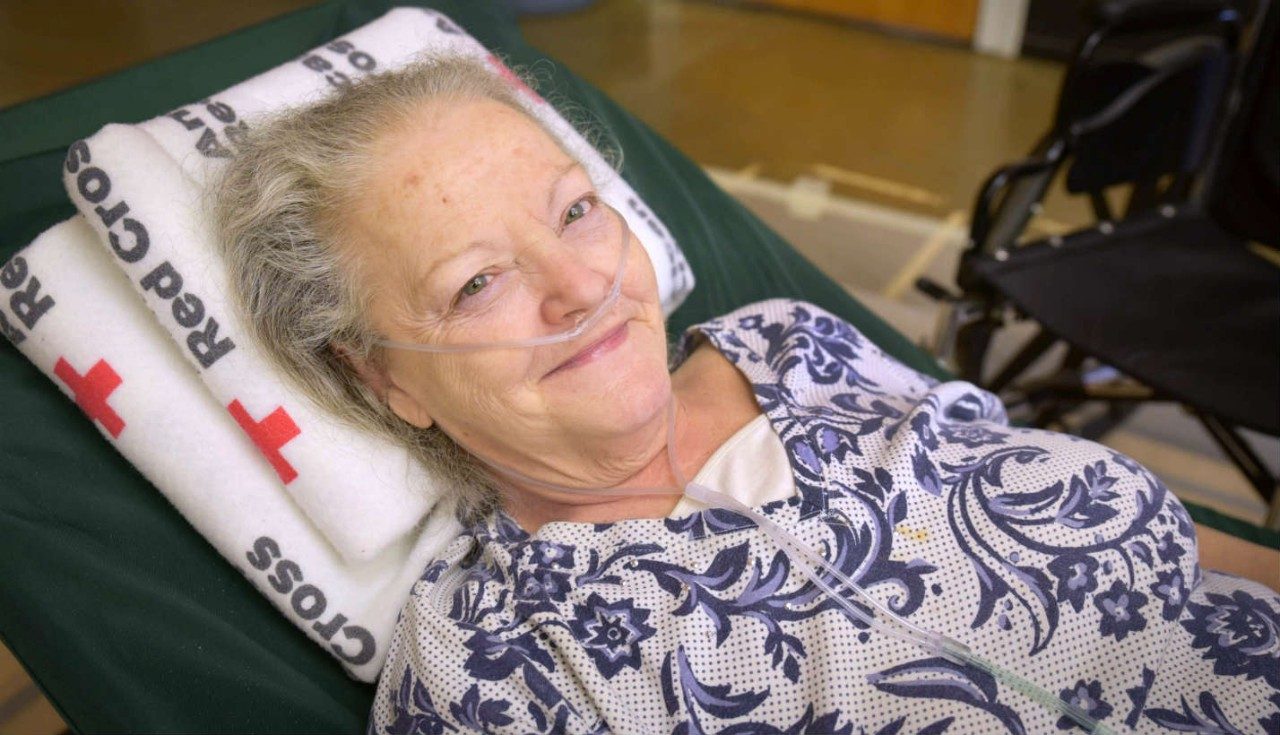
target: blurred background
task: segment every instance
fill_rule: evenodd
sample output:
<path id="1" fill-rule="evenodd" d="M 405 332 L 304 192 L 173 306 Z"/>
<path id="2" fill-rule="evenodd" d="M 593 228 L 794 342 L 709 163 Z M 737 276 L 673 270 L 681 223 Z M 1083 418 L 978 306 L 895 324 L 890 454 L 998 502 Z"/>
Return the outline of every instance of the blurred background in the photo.
<path id="1" fill-rule="evenodd" d="M 656 0 L 521 0 L 521 27 L 531 44 L 559 60 L 666 137 L 832 277 L 914 341 L 931 343 L 943 306 L 913 287 L 920 276 L 952 288 L 976 192 L 993 168 L 1027 155 L 1050 127 L 1066 65 L 1086 26 L 1075 3 L 1051 0 L 761 0 L 756 2 Z M 0 6 L 0 108 L 8 107 L 307 6 L 307 0 L 61 0 L 57 3 L 6 0 Z M 1099 439 L 1148 466 L 1182 497 L 1251 523 L 1261 523 L 1268 507 L 1195 420 L 1173 404 L 1146 404 Z M 0 649 L 0 733 L 58 733 L 65 726 L 6 650 Z M 1094 222 L 1093 203 L 1053 187 L 1035 212 L 1028 229 L 1035 236 L 1058 235 Z M 1246 431 L 1246 439 L 1275 473 L 1280 470 L 1280 443 Z M 993 344 L 993 353 L 1006 356 L 1030 333 L 1015 326 Z"/>

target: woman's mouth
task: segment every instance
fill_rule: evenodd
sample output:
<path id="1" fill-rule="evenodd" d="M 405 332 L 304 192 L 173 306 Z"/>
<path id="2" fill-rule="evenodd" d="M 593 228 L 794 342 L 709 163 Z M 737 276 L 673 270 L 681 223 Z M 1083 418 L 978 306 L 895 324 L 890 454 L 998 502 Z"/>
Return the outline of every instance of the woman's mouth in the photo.
<path id="1" fill-rule="evenodd" d="M 628 336 L 628 321 L 625 321 L 569 358 L 544 376 L 547 377 L 583 366 L 615 350 L 625 342 Z"/>

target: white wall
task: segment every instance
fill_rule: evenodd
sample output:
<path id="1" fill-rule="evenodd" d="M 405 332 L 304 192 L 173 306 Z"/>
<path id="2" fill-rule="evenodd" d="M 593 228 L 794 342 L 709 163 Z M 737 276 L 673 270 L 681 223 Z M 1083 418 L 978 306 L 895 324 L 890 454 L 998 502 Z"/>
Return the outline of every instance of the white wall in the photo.
<path id="1" fill-rule="evenodd" d="M 981 0 L 979 7 L 972 48 L 976 51 L 1006 58 L 1016 58 L 1020 53 L 1027 15 L 1029 0 Z"/>

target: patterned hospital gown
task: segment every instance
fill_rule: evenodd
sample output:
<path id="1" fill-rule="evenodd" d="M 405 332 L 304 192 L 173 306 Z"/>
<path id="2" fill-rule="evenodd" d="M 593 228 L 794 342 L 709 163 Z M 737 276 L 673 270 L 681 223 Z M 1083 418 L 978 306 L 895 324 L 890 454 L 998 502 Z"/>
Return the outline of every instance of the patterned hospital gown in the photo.
<path id="1" fill-rule="evenodd" d="M 1009 427 L 998 399 L 964 382 L 938 383 L 895 362 L 840 318 L 803 302 L 772 299 L 695 327 L 750 380 L 762 410 L 786 448 L 799 495 L 760 506 L 895 611 L 924 627 L 946 634 L 1081 707 L 1119 732 L 1280 733 L 1280 597 L 1254 582 L 1198 569 L 1194 527 L 1179 502 L 1143 466 L 1098 444 L 1055 433 Z M 427 568 L 403 610 L 376 695 L 368 732 L 382 734 L 482 731 L 502 733 L 1053 733 L 1075 727 L 982 671 L 963 667 L 871 630 L 823 595 L 750 521 L 727 511 L 709 510 L 678 518 L 628 520 L 609 524 L 549 523 L 531 537 L 501 511 L 464 534 Z"/>

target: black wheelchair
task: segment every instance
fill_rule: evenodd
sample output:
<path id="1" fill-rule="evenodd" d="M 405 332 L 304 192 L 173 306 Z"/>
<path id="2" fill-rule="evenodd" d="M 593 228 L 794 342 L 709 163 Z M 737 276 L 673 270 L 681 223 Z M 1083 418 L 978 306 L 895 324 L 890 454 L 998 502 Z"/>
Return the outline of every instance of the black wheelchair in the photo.
<path id="1" fill-rule="evenodd" d="M 957 374 L 1002 395 L 1027 423 L 1097 438 L 1119 425 L 1143 402 L 1173 400 L 1191 412 L 1269 505 L 1267 526 L 1280 529 L 1280 494 L 1274 474 L 1241 433 L 1242 428 L 1280 437 L 1280 67 L 1277 46 L 1277 0 L 1256 6 L 1248 23 L 1231 3 L 1206 0 L 1115 0 L 1085 5 L 1091 28 L 1078 45 L 1064 79 L 1052 127 L 1026 159 L 997 169 L 980 188 L 956 279 L 960 293 L 923 279 L 916 286 L 948 307 L 933 346 L 936 356 Z M 1061 173 L 1067 192 L 1089 198 L 1096 223 L 1062 236 L 1031 238 L 1027 228 L 1052 182 Z M 1031 320 L 1038 330 L 1006 362 L 992 365 L 992 335 L 1017 320 Z M 1049 354 L 1062 356 L 1048 373 L 1028 371 Z M 1125 205 L 1116 212 L 1107 193 L 1127 190 Z"/>

